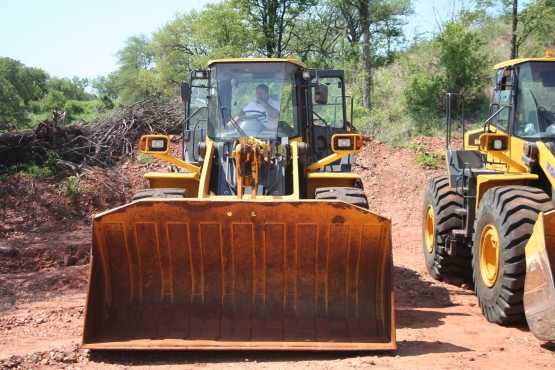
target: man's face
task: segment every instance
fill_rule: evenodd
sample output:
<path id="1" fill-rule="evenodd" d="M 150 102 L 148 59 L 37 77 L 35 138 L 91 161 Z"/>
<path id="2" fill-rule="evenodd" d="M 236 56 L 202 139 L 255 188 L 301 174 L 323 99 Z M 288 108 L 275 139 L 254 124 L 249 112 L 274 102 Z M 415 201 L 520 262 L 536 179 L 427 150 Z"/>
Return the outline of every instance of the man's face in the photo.
<path id="1" fill-rule="evenodd" d="M 256 100 L 266 102 L 268 99 L 268 95 L 265 90 L 266 89 L 261 88 L 257 88 L 256 91 Z"/>

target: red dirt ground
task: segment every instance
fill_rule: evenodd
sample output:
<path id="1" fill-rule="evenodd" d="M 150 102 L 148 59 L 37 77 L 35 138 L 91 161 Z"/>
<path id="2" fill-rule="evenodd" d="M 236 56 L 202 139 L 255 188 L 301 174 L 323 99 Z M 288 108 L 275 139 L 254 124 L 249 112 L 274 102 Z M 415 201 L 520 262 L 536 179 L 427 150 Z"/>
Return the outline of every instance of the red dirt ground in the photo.
<path id="1" fill-rule="evenodd" d="M 164 167 L 160 162 L 129 161 L 110 173 L 97 169 L 80 180 L 81 192 L 74 201 L 65 195 L 57 180 L 38 182 L 21 175 L 10 178 L 0 186 L 4 191 L 0 206 L 0 369 L 36 368 L 99 369 L 136 367 L 141 368 L 245 368 L 284 369 L 294 368 L 335 369 L 353 368 L 434 369 L 529 368 L 553 368 L 555 363 L 555 344 L 543 343 L 534 338 L 525 327 L 503 327 L 488 323 L 482 316 L 472 291 L 467 288 L 434 281 L 426 273 L 422 258 L 420 229 L 422 192 L 427 181 L 445 170 L 423 170 L 416 165 L 414 150 L 393 148 L 376 140 L 369 140 L 358 158 L 355 170 L 362 175 L 372 211 L 393 219 L 394 280 L 397 308 L 397 337 L 399 349 L 394 353 L 357 353 L 211 352 L 146 353 L 142 352 L 92 353 L 78 349 L 82 327 L 90 241 L 90 215 L 97 211 L 127 201 L 133 190 L 143 187 L 142 172 Z M 443 149 L 443 139 L 421 138 L 416 141 L 437 152 Z"/>

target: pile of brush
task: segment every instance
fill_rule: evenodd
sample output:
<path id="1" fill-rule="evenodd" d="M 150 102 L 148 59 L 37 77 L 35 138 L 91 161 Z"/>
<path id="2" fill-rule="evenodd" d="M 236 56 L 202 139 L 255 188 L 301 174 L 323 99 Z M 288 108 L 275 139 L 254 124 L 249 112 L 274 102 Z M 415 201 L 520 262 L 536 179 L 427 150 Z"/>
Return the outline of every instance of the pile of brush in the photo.
<path id="1" fill-rule="evenodd" d="M 91 165 L 96 166 L 110 166 L 122 159 L 134 155 L 137 142 L 141 135 L 151 133 L 180 134 L 183 120 L 183 106 L 178 100 L 166 101 L 152 98 L 127 106 L 117 108 L 101 115 L 89 122 L 65 125 L 65 112 L 54 112 L 52 117 L 41 123 L 33 130 L 0 134 L 0 172 L 6 171 L 9 167 L 29 163 L 41 164 L 53 158 L 61 163 L 78 168 Z"/>

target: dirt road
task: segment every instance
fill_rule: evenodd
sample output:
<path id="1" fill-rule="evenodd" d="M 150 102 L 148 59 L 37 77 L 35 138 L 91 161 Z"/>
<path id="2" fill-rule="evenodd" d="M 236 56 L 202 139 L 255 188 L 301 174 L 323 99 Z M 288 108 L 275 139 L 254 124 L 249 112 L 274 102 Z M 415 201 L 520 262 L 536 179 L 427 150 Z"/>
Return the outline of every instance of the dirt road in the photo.
<path id="1" fill-rule="evenodd" d="M 0 368 L 69 368 L 92 369 L 125 368 L 133 365 L 139 368 L 197 368 L 224 369 L 243 368 L 284 369 L 299 368 L 330 369 L 359 368 L 428 369 L 535 368 L 555 368 L 555 344 L 540 343 L 523 327 L 501 327 L 484 321 L 471 289 L 435 282 L 426 273 L 421 254 L 420 228 L 422 191 L 427 180 L 442 170 L 419 170 L 415 163 L 415 153 L 408 149 L 394 149 L 375 141 L 368 143 L 359 158 L 356 169 L 363 177 L 372 210 L 391 218 L 393 222 L 395 292 L 397 304 L 397 333 L 399 349 L 396 353 L 363 354 L 349 353 L 302 353 L 192 352 L 167 353 L 121 352 L 112 354 L 92 353 L 78 349 L 82 325 L 90 232 L 90 225 L 73 223 L 70 231 L 63 233 L 31 231 L 10 241 L 13 250 L 0 256 Z M 426 140 L 431 147 L 439 147 L 439 141 Z"/>

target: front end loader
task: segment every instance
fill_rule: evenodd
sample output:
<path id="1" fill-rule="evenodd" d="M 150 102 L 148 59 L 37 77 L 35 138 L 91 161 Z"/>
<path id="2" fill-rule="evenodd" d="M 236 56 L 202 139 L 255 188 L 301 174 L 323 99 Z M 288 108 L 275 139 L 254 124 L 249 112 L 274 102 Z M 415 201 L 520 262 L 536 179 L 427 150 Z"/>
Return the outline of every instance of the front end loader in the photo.
<path id="1" fill-rule="evenodd" d="M 163 135 L 144 135 L 139 142 L 140 151 L 178 167 L 178 172 L 144 174 L 151 187 L 136 193 L 132 202 L 94 216 L 91 269 L 82 347 L 100 350 L 152 349 L 199 350 L 392 350 L 396 348 L 392 282 L 391 225 L 389 220 L 370 212 L 360 177 L 350 171 L 352 156 L 362 147 L 362 138 L 347 119 L 349 99 L 346 95 L 342 71 L 310 69 L 294 59 L 249 58 L 211 61 L 205 70 L 192 71 L 190 81 L 181 85 L 181 95 L 185 105 L 182 160 L 170 155 L 170 139 Z"/>
<path id="2" fill-rule="evenodd" d="M 551 52 L 543 58 L 526 58 L 510 60 L 495 66 L 495 85 L 490 106 L 490 115 L 481 128 L 465 132 L 463 122 L 463 149 L 453 149 L 450 145 L 452 100 L 456 97 L 450 93 L 448 102 L 447 155 L 448 175 L 432 179 L 426 191 L 423 215 L 423 251 L 428 270 L 434 278 L 442 280 L 471 280 L 482 312 L 489 321 L 506 325 L 526 320 L 533 334 L 541 340 L 555 340 L 555 213 L 553 209 L 555 205 L 555 60 Z"/>

